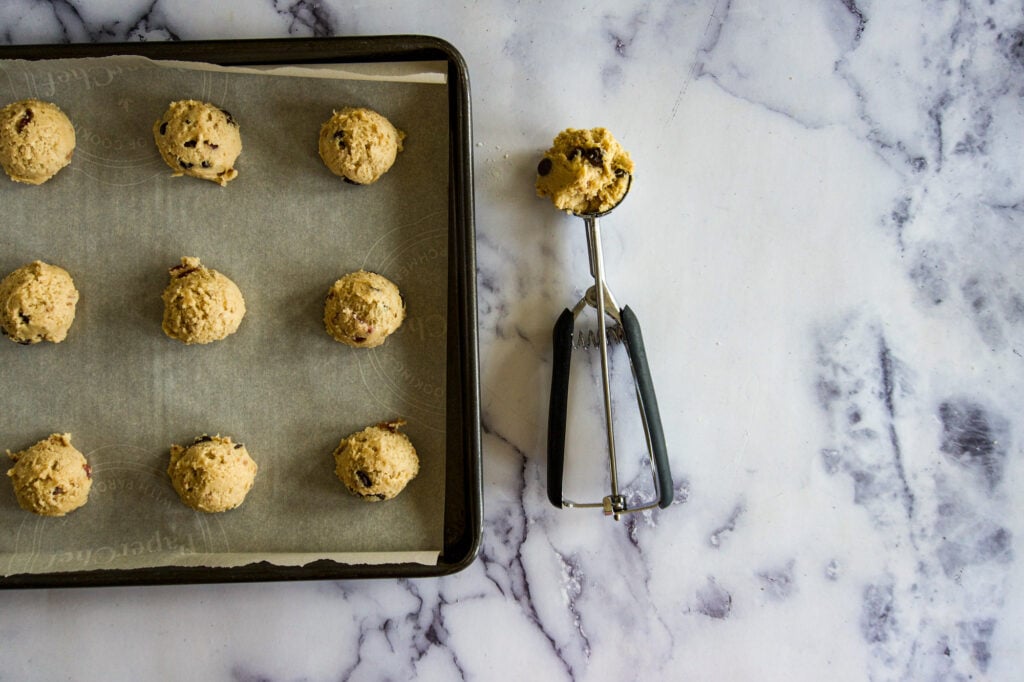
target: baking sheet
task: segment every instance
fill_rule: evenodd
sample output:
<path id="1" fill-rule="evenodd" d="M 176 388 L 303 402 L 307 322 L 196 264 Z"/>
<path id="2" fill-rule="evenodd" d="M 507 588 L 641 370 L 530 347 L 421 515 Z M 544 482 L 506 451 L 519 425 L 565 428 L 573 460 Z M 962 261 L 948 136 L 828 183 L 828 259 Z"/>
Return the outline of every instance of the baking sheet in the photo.
<path id="1" fill-rule="evenodd" d="M 0 269 L 4 274 L 35 258 L 60 265 L 71 273 L 81 294 L 75 323 L 65 343 L 26 347 L 0 342 L 0 448 L 19 450 L 53 432 L 69 432 L 94 469 L 90 503 L 62 519 L 39 518 L 19 509 L 9 485 L 0 488 L 0 571 L 3 575 L 154 566 L 239 566 L 259 561 L 298 566 L 323 557 L 345 563 L 435 563 L 443 543 L 448 222 L 449 104 L 443 78 L 420 62 L 405 70 L 427 74 L 427 78 L 394 78 L 395 65 L 381 64 L 381 80 L 368 79 L 377 65 L 309 73 L 157 63 L 137 57 L 0 63 L 0 97 L 5 102 L 31 97 L 54 101 L 70 115 L 79 141 L 72 164 L 40 188 L 0 180 L 5 219 L 0 227 Z M 229 109 L 240 124 L 243 144 L 238 177 L 225 188 L 191 178 L 173 178 L 154 148 L 150 128 L 172 99 L 199 98 Z M 189 254 L 234 279 L 246 298 L 248 312 L 237 334 L 210 346 L 186 346 L 165 337 L 160 328 L 167 269 Z M 255 486 L 240 509 L 214 515 L 195 512 L 180 504 L 165 474 L 170 443 L 185 443 L 201 433 L 221 433 L 245 443 L 260 467 Z M 362 426 L 401 416 L 421 458 L 421 473 L 397 499 L 368 504 L 349 495 L 334 476 L 331 452 L 341 438 Z M 315 149 L 319 125 L 343 105 L 369 106 L 384 114 L 409 135 L 394 167 L 380 182 L 364 188 L 347 185 L 324 169 Z M 322 329 L 322 299 L 334 279 L 359 267 L 379 272 L 396 281 L 407 301 L 409 315 L 401 329 L 379 349 L 351 349 L 330 339 Z"/>

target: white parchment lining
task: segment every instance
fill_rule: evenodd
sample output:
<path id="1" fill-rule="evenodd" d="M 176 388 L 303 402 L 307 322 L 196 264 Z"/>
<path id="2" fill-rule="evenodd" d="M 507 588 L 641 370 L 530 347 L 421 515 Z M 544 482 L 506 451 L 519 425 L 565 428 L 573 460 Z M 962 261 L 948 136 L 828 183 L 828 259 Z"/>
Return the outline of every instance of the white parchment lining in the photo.
<path id="1" fill-rule="evenodd" d="M 325 558 L 345 563 L 436 562 L 443 542 L 447 285 L 449 122 L 444 63 L 300 68 L 230 68 L 112 56 L 107 59 L 0 62 L 0 104 L 31 97 L 55 102 L 73 119 L 78 143 L 72 164 L 43 186 L 20 185 L 0 177 L 0 276 L 37 258 L 70 271 L 81 294 L 75 323 L 65 343 L 21 346 L 0 338 L 0 449 L 20 450 L 53 432 L 69 432 L 94 469 L 90 503 L 64 518 L 40 518 L 18 508 L 10 485 L 0 486 L 0 574 L 165 566 L 238 566 L 260 561 L 294 566 Z M 189 98 L 214 102 L 239 121 L 243 142 L 238 178 L 225 188 L 188 177 L 174 178 L 155 150 L 151 129 L 170 101 Z M 237 334 L 210 346 L 186 346 L 163 336 L 160 326 L 167 270 L 187 254 L 233 278 L 245 296 L 248 312 Z M 202 514 L 181 505 L 166 476 L 168 447 L 204 433 L 223 434 L 245 443 L 260 467 L 255 486 L 241 508 L 221 514 Z M 347 493 L 333 473 L 332 451 L 342 437 L 365 426 L 401 416 L 421 458 L 421 473 L 396 500 L 365 503 Z M 395 280 L 407 301 L 408 317 L 402 328 L 379 349 L 355 350 L 333 341 L 322 329 L 322 300 L 333 280 L 362 267 Z M 317 155 L 318 129 L 335 108 L 348 105 L 374 107 L 408 134 L 394 168 L 373 186 L 350 186 L 328 172 Z"/>

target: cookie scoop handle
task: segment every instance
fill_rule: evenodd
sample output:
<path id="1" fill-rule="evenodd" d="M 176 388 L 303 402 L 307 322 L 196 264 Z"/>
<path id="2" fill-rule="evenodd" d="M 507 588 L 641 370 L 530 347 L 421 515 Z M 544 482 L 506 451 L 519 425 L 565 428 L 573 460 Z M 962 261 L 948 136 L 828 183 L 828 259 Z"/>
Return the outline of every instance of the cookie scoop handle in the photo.
<path id="1" fill-rule="evenodd" d="M 563 508 L 562 496 L 566 430 L 571 359 L 573 347 L 574 316 L 571 310 L 565 309 L 557 320 L 553 330 L 553 348 L 552 381 L 550 393 L 547 453 L 547 487 L 548 499 L 555 507 Z"/>
<path id="2" fill-rule="evenodd" d="M 630 360 L 632 366 L 646 434 L 655 469 L 659 497 L 658 506 L 664 509 L 672 503 L 674 493 L 665 440 L 658 405 L 638 319 L 628 305 L 620 310 L 622 327 Z"/>

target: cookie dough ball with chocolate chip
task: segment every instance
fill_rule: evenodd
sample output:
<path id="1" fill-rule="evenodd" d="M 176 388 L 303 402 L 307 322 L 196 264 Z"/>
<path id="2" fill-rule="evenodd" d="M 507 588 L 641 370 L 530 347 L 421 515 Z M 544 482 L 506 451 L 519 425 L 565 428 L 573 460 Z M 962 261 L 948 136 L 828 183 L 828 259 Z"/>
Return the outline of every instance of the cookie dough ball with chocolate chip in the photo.
<path id="1" fill-rule="evenodd" d="M 62 110 L 54 104 L 34 99 L 29 99 L 12 103 L 0 109 L 0 163 L 9 177 L 16 182 L 39 185 L 45 182 L 70 163 L 76 143 L 74 127 Z"/>
<path id="2" fill-rule="evenodd" d="M 373 502 L 391 499 L 397 496 L 419 472 L 419 459 L 415 449 L 408 437 L 398 429 L 405 424 L 405 420 L 395 420 L 368 427 L 343 439 L 333 453 L 336 465 L 335 472 L 338 477 L 351 492 L 364 500 Z"/>
<path id="3" fill-rule="evenodd" d="M 223 512 L 240 506 L 253 486 L 258 467 L 243 444 L 234 442 L 228 437 L 202 435 L 189 446 L 172 445 L 170 451 L 170 463 L 167 471 L 173 486 L 183 503 L 197 511 L 210 512 Z"/>
<path id="4" fill-rule="evenodd" d="M 186 175 L 215 182 L 224 186 L 239 174 L 233 165 L 242 150 L 239 126 L 230 113 L 211 104 L 195 100 L 173 101 L 162 117 L 155 122 L 153 132 L 156 145 L 163 159 L 174 171 L 175 176 Z"/>
<path id="5" fill-rule="evenodd" d="M 538 165 L 536 187 L 538 196 L 550 198 L 558 209 L 578 214 L 603 212 L 611 209 L 621 201 L 627 191 L 634 165 L 629 155 L 606 128 L 598 128 L 578 130 L 569 128 L 558 134 Z"/>
<path id="6" fill-rule="evenodd" d="M 329 290 L 325 301 L 324 322 L 328 333 L 338 341 L 357 348 L 371 348 L 383 344 L 387 337 L 399 328 L 405 317 L 405 305 L 398 288 L 394 283 L 378 274 L 361 270 L 346 275 L 336 281 Z"/>
<path id="7" fill-rule="evenodd" d="M 223 339 L 237 330 L 246 312 L 244 299 L 236 284 L 218 271 L 203 266 L 198 258 L 182 257 L 180 265 L 169 269 L 170 281 L 162 296 L 165 306 L 162 327 L 166 335 L 187 344 L 206 344 Z"/>
<path id="8" fill-rule="evenodd" d="M 74 320 L 79 294 L 69 273 L 61 267 L 38 261 L 34 261 L 10 273 L 0 283 L 0 332 L 11 340 L 24 345 L 34 344 L 46 340 L 57 344 L 65 339 Z"/>
<path id="9" fill-rule="evenodd" d="M 91 487 L 92 471 L 83 454 L 71 445 L 71 435 L 66 434 L 53 434 L 19 453 L 6 452 L 16 464 L 6 473 L 11 479 L 19 506 L 23 509 L 44 516 L 63 516 L 86 504 Z"/>
<path id="10" fill-rule="evenodd" d="M 391 168 L 403 146 L 404 133 L 400 131 L 385 117 L 371 109 L 346 107 L 334 112 L 333 116 L 322 125 L 319 137 L 319 153 L 326 166 L 335 174 L 352 184 L 365 185 L 374 183 Z"/>

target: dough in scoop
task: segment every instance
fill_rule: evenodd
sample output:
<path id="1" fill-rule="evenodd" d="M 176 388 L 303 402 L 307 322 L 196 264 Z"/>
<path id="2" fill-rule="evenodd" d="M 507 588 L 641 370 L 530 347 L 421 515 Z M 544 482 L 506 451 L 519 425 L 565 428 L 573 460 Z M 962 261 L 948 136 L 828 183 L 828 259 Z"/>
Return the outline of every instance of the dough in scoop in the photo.
<path id="1" fill-rule="evenodd" d="M 634 165 L 629 155 L 607 129 L 599 128 L 579 130 L 570 128 L 559 133 L 552 145 L 538 164 L 536 186 L 538 196 L 549 197 L 558 209 L 578 214 L 604 212 L 617 205 L 627 192 Z"/>

